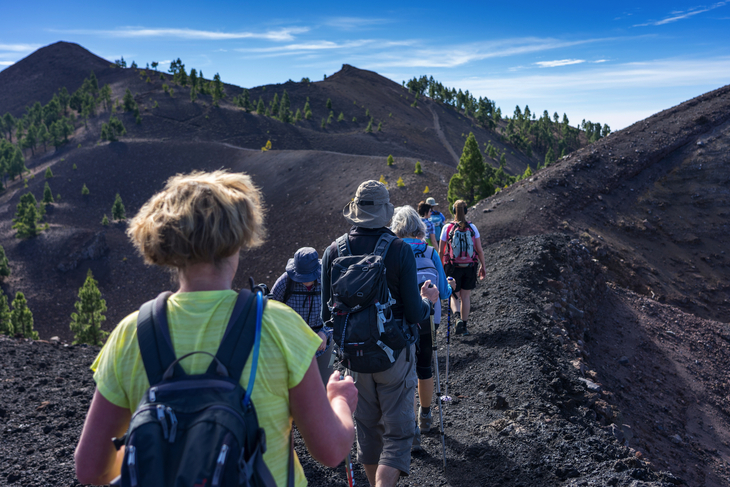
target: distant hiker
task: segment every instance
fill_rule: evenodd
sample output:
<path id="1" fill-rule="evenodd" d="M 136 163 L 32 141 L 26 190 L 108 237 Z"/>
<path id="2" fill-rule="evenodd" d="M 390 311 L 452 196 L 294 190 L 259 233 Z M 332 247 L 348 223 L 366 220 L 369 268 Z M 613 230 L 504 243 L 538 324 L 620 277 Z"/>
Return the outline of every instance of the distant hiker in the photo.
<path id="1" fill-rule="evenodd" d="M 388 191 L 382 183 L 370 180 L 360 184 L 353 200 L 343 208 L 343 216 L 352 226 L 349 233 L 340 237 L 325 250 L 322 260 L 322 300 L 329 304 L 321 310 L 324 323 L 332 320 L 335 340 L 343 353 L 343 364 L 354 374 L 359 400 L 355 415 L 359 463 L 363 464 L 370 485 L 381 487 L 395 486 L 400 476 L 409 474 L 415 420 L 413 406 L 416 382 L 415 357 L 415 342 L 418 338 L 417 323 L 428 319 L 431 306 L 438 299 L 438 290 L 426 281 L 419 294 L 415 258 L 410 247 L 386 228 L 394 212 Z"/>
<path id="2" fill-rule="evenodd" d="M 470 291 L 476 287 L 477 276 L 483 280 L 486 276 L 484 257 L 479 232 L 474 224 L 466 220 L 467 206 L 465 201 L 457 200 L 452 207 L 453 221 L 445 226 L 442 232 L 439 253 L 444 265 L 447 276 L 453 277 L 456 283 L 455 291 L 451 298 L 451 308 L 457 316 L 455 334 L 468 335 L 467 324 L 470 308 Z"/>
<path id="3" fill-rule="evenodd" d="M 391 225 L 392 231 L 412 248 L 416 259 L 417 273 L 419 286 L 428 280 L 439 290 L 439 300 L 435 303 L 433 319 L 437 327 L 440 322 L 441 312 L 441 300 L 450 298 L 453 289 L 448 285 L 441 261 L 436 250 L 422 241 L 426 230 L 425 225 L 415 210 L 409 206 L 404 206 L 395 209 Z M 431 430 L 432 422 L 431 404 L 434 390 L 432 363 L 433 352 L 430 320 L 419 323 L 420 335 L 419 340 L 416 344 L 416 369 L 418 380 L 418 393 L 420 405 L 418 414 L 416 434 L 413 445 L 415 451 L 420 449 L 420 434 Z"/>
<path id="4" fill-rule="evenodd" d="M 241 478 L 249 485 L 306 486 L 306 478 L 291 445 L 291 424 L 293 418 L 312 456 L 327 466 L 336 467 L 350 450 L 355 432 L 350 412 L 357 406 L 357 391 L 352 381 L 333 374 L 324 390 L 314 355 L 322 341 L 298 315 L 286 306 L 245 290 L 239 294 L 232 289 L 241 250 L 261 245 L 264 235 L 261 194 L 246 174 L 217 171 L 174 176 L 141 209 L 126 232 L 146 262 L 175 271 L 180 285 L 175 294 L 164 293 L 119 323 L 92 365 L 97 386 L 75 454 L 77 478 L 84 484 L 107 484 L 122 472 L 121 485 L 157 486 L 238 485 Z"/>
<path id="5" fill-rule="evenodd" d="M 418 213 L 426 228 L 426 232 L 424 237 L 424 241 L 428 244 L 434 248 L 438 249 L 438 244 L 435 233 L 434 226 L 430 220 L 431 212 L 433 208 L 422 200 L 418 205 Z"/>
<path id="6" fill-rule="evenodd" d="M 285 272 L 278 278 L 272 289 L 272 298 L 286 304 L 299 314 L 315 333 L 322 339 L 322 343 L 319 347 L 315 355 L 323 382 L 326 385 L 333 372 L 331 361 L 333 345 L 332 336 L 332 329 L 324 326 L 321 317 L 321 262 L 315 249 L 310 247 L 304 247 L 297 250 L 293 258 L 288 261 Z"/>
<path id="7" fill-rule="evenodd" d="M 433 197 L 426 198 L 426 203 L 431 206 L 431 213 L 430 220 L 434 227 L 434 232 L 438 242 L 445 222 L 445 217 L 437 208 L 439 205 Z"/>

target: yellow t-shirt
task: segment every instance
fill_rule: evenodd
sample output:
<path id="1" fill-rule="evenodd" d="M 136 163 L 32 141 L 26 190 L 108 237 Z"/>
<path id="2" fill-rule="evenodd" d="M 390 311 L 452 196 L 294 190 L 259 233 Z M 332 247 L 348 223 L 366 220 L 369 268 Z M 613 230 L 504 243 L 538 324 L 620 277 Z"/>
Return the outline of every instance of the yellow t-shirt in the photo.
<path id="1" fill-rule="evenodd" d="M 291 421 L 288 390 L 301 382 L 321 341 L 299 315 L 288 307 L 270 299 L 263 314 L 259 361 L 252 396 L 260 426 L 266 430 L 267 450 L 263 458 L 279 486 L 286 485 Z M 172 342 L 177 358 L 193 351 L 205 351 L 215 355 L 237 298 L 237 292 L 228 290 L 181 293 L 171 295 L 167 303 L 167 315 Z M 133 413 L 149 385 L 138 345 L 136 331 L 137 311 L 123 319 L 112 333 L 91 367 L 99 391 L 105 399 L 120 407 L 127 408 Z M 203 374 L 211 362 L 210 355 L 196 354 L 180 362 L 183 369 L 187 374 Z M 301 465 L 295 454 L 295 486 L 306 486 L 307 482 Z M 252 363 L 251 352 L 241 377 L 241 384 L 246 388 Z"/>

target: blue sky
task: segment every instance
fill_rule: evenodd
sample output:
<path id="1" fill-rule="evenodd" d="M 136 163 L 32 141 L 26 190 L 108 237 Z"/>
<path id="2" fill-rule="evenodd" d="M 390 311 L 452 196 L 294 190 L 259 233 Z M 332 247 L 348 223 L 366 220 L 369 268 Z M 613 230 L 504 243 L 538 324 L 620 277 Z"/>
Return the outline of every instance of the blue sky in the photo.
<path id="1" fill-rule="evenodd" d="M 343 63 L 373 70 L 397 82 L 425 74 L 451 86 L 493 99 L 505 114 L 511 114 L 516 104 L 528 104 L 533 112 L 567 113 L 572 125 L 583 119 L 609 124 L 614 131 L 688 99 L 730 83 L 730 1 L 700 3 L 690 0 L 643 2 L 531 2 L 419 2 L 414 6 L 392 2 L 235 2 L 182 0 L 174 2 L 99 2 L 57 1 L 3 2 L 0 18 L 0 70 L 5 68 L 40 47 L 61 40 L 76 42 L 104 58 L 134 60 L 142 67 L 150 61 L 167 62 L 180 57 L 187 68 L 202 69 L 208 79 L 218 72 L 224 81 L 246 87 L 308 77 L 315 81 L 340 69 Z"/>

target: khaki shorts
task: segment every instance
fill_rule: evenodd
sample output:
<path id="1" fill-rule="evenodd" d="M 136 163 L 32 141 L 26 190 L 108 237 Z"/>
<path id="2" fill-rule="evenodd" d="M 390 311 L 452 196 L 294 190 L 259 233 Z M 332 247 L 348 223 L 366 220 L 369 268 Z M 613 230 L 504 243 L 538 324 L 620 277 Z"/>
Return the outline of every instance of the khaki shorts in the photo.
<path id="1" fill-rule="evenodd" d="M 403 350 L 393 366 L 386 371 L 372 374 L 355 373 L 355 383 L 358 390 L 358 404 L 354 415 L 357 433 L 358 461 L 366 465 L 386 465 L 399 470 L 405 475 L 409 474 L 411 457 L 411 448 L 415 431 L 414 399 L 417 380 L 415 365 L 416 361 L 415 345 L 411 345 L 410 354 Z"/>

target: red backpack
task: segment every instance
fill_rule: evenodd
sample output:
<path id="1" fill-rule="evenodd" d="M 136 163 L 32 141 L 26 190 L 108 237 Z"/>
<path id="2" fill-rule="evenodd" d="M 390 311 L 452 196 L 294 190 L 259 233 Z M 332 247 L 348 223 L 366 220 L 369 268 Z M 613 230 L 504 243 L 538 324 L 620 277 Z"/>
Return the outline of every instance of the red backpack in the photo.
<path id="1" fill-rule="evenodd" d="M 457 222 L 452 222 L 445 230 L 447 232 L 447 240 L 449 244 L 446 255 L 447 263 L 463 267 L 474 264 L 478 260 L 476 255 L 474 243 L 475 233 L 469 221 L 463 231 Z"/>

